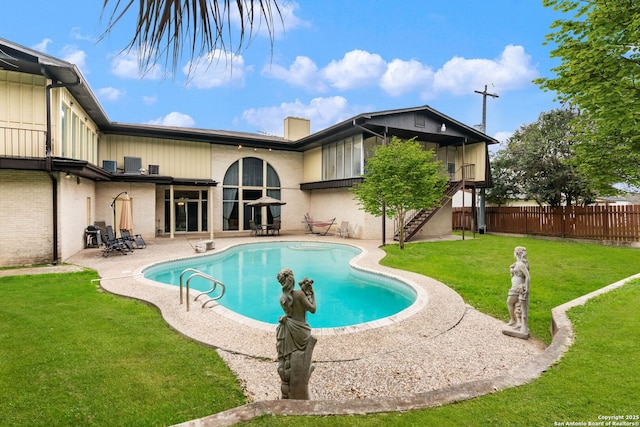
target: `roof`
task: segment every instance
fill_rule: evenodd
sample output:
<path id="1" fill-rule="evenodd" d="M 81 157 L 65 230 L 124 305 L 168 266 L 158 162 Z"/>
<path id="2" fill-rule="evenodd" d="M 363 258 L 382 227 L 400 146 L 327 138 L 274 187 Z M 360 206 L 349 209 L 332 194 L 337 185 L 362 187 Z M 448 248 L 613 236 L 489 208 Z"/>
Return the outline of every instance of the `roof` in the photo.
<path id="1" fill-rule="evenodd" d="M 364 113 L 351 118 L 296 141 L 287 140 L 282 137 L 244 132 L 161 126 L 157 125 L 123 123 L 110 121 L 79 69 L 73 64 L 0 38 L 0 69 L 43 76 L 51 80 L 53 85 L 66 87 L 104 134 L 121 134 L 142 136 L 154 138 L 169 138 L 229 145 L 249 145 L 255 148 L 269 148 L 296 151 L 304 151 L 335 140 L 363 133 L 384 137 L 392 135 L 407 139 L 416 137 L 420 140 L 437 142 L 441 145 L 459 145 L 465 143 L 484 142 L 495 145 L 498 141 L 473 128 L 466 125 L 426 105 L 416 107 Z"/>
<path id="2" fill-rule="evenodd" d="M 78 68 L 73 64 L 53 57 L 0 38 L 0 69 L 43 76 L 51 80 L 53 84 L 64 85 L 99 127 L 109 126 L 110 121 Z"/>
<path id="3" fill-rule="evenodd" d="M 365 113 L 356 116 L 296 141 L 296 145 L 303 146 L 307 148 L 325 143 L 334 140 L 342 135 L 346 137 L 364 131 L 382 137 L 394 135 L 408 139 L 416 137 L 420 140 L 437 142 L 442 145 L 461 145 L 463 141 L 467 143 L 484 142 L 488 144 L 497 144 L 499 141 L 474 128 L 468 126 L 428 106 L 424 106 Z"/>

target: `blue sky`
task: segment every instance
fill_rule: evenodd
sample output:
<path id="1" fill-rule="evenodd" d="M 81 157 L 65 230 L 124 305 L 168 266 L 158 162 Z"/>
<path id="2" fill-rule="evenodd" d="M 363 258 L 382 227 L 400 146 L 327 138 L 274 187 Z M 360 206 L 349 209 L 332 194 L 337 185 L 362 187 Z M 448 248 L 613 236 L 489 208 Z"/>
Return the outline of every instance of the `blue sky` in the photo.
<path id="1" fill-rule="evenodd" d="M 272 51 L 268 38 L 260 27 L 249 45 L 235 54 L 222 53 L 199 59 L 188 79 L 188 57 L 179 63 L 175 74 L 167 77 L 160 66 L 141 76 L 134 53 L 119 53 L 133 36 L 135 11 L 99 42 L 107 22 L 101 16 L 102 1 L 72 0 L 41 1 L 25 0 L 3 2 L 3 20 L 0 37 L 77 64 L 110 119 L 118 122 L 159 124 L 283 135 L 283 118 L 290 116 L 309 118 L 314 132 L 364 112 L 428 105 L 470 126 L 480 124 L 482 120 L 482 96 L 473 92 L 487 87 L 500 98 L 487 98 L 487 133 L 502 141 L 521 126 L 536 121 L 540 113 L 557 107 L 553 93 L 545 93 L 530 81 L 536 77 L 549 75 L 556 62 L 549 57 L 551 47 L 542 45 L 552 21 L 562 16 L 543 6 L 541 1 L 523 0 L 451 0 L 445 1 L 401 0 L 312 0 L 279 1 L 284 11 L 284 29 L 278 25 Z"/>

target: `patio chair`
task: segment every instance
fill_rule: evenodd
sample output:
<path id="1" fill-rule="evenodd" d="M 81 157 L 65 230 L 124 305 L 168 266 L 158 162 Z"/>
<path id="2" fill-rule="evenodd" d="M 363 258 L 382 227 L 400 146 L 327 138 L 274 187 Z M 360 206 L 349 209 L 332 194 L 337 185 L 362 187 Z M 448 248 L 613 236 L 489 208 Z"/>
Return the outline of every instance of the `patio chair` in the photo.
<path id="1" fill-rule="evenodd" d="M 250 232 L 251 236 L 257 236 L 262 235 L 263 231 L 261 226 L 258 226 L 256 225 L 254 220 L 250 220 L 249 222 L 250 226 Z"/>
<path id="2" fill-rule="evenodd" d="M 125 255 L 129 252 L 133 251 L 133 247 L 128 245 L 120 238 L 116 238 L 115 234 L 113 230 L 112 226 L 106 226 L 106 237 L 104 241 L 105 245 L 102 254 L 103 257 L 107 257 L 111 255 L 111 253 L 115 251 Z"/>
<path id="3" fill-rule="evenodd" d="M 129 246 L 129 243 L 132 249 L 143 249 L 146 247 L 146 243 L 140 234 L 133 236 L 130 234 L 128 230 L 120 230 L 122 240 Z"/>
<path id="4" fill-rule="evenodd" d="M 310 214 L 305 214 L 305 218 L 304 222 L 306 223 L 308 231 L 312 233 L 325 236 L 329 231 L 331 227 L 335 222 L 335 217 L 329 220 L 323 221 L 312 220 L 309 215 Z M 313 227 L 323 228 L 323 231 L 315 232 L 313 229 Z"/>
<path id="5" fill-rule="evenodd" d="M 348 221 L 342 221 L 337 231 L 337 235 L 341 236 L 343 238 L 347 238 L 349 233 L 348 228 Z"/>
<path id="6" fill-rule="evenodd" d="M 278 235 L 280 235 L 281 221 L 279 220 L 274 220 L 272 225 L 268 226 L 267 230 L 267 234 L 275 235 L 276 231 Z"/>

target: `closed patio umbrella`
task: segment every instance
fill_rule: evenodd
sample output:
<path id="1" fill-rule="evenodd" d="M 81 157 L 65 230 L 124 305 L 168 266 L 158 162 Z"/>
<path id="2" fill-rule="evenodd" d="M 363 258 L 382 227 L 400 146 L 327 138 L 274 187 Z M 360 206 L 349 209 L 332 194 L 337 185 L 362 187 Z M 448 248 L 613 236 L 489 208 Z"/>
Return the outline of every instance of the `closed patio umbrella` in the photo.
<path id="1" fill-rule="evenodd" d="M 126 230 L 130 232 L 133 230 L 133 225 L 131 205 L 131 201 L 128 194 L 124 193 L 122 200 L 122 204 L 120 216 L 119 229 L 122 230 Z"/>

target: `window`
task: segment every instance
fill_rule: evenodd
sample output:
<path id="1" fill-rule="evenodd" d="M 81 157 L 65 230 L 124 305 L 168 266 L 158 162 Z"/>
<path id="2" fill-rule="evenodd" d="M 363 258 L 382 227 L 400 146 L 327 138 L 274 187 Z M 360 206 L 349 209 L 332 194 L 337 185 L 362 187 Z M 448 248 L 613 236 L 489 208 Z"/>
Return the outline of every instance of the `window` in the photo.
<path id="1" fill-rule="evenodd" d="M 358 135 L 336 142 L 323 146 L 322 159 L 323 164 L 322 169 L 323 173 L 321 177 L 325 180 L 360 177 L 362 169 L 362 135 Z"/>
<path id="2" fill-rule="evenodd" d="M 60 153 L 61 157 L 65 157 L 67 152 L 67 148 L 69 141 L 69 132 L 71 116 L 70 112 L 69 107 L 62 103 L 61 114 L 61 130 Z"/>
<path id="3" fill-rule="evenodd" d="M 263 196 L 268 196 L 280 199 L 281 195 L 281 185 L 279 177 L 274 168 L 265 160 L 253 157 L 247 157 L 233 163 L 227 170 L 223 180 L 223 204 L 222 208 L 223 222 L 223 230 L 250 230 L 249 220 L 253 220 L 258 224 L 272 224 L 274 219 L 280 219 L 281 206 L 260 207 L 254 208 L 246 204 Z"/>
<path id="4" fill-rule="evenodd" d="M 88 120 L 85 116 L 84 120 L 79 116 L 66 104 L 62 103 L 60 114 L 60 137 L 59 146 L 56 147 L 56 152 L 62 157 L 85 160 L 97 165 L 98 157 L 97 142 L 98 138 L 96 132 L 91 129 L 86 122 Z"/>
<path id="5" fill-rule="evenodd" d="M 171 205 L 170 194 L 170 190 L 165 190 L 165 232 L 171 232 L 170 217 L 172 207 L 173 208 L 175 217 L 175 232 L 203 232 L 208 230 L 208 190 L 192 189 L 180 189 L 174 191 L 173 207 Z"/>

